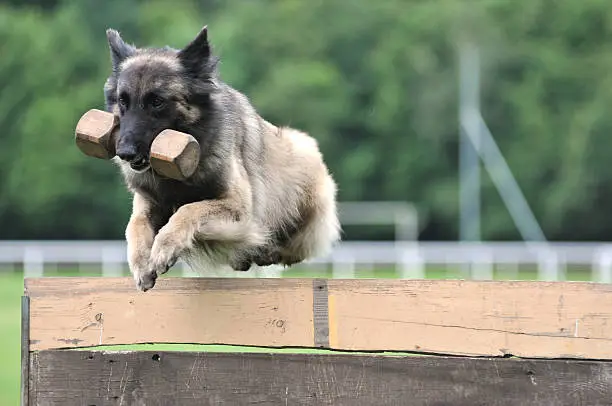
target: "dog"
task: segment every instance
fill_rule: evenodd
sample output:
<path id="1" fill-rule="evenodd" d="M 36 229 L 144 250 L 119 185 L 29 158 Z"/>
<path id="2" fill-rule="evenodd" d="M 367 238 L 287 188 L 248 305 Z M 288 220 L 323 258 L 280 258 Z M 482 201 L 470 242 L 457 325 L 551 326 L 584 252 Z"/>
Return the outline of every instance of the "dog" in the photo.
<path id="1" fill-rule="evenodd" d="M 119 118 L 120 129 L 115 141 L 116 156 L 112 159 L 119 168 L 127 188 L 132 196 L 132 211 L 125 229 L 128 264 L 138 290 L 147 291 L 153 288 L 159 275 L 166 273 L 180 258 L 197 271 L 211 267 L 227 266 L 236 271 L 248 271 L 254 263 L 259 266 L 280 265 L 289 266 L 326 253 L 340 240 L 341 230 L 337 213 L 337 186 L 324 161 L 316 140 L 303 131 L 284 126 L 273 125 L 260 116 L 246 96 L 221 80 L 218 70 L 219 57 L 214 55 L 208 37 L 208 27 L 204 26 L 184 48 L 139 48 L 124 41 L 118 31 L 110 28 L 106 30 L 112 69 L 104 85 L 105 109 Z M 200 143 L 201 155 L 197 169 L 191 177 L 183 181 L 165 178 L 151 170 L 149 162 L 150 147 L 155 137 L 164 129 L 172 129 L 190 134 Z"/>

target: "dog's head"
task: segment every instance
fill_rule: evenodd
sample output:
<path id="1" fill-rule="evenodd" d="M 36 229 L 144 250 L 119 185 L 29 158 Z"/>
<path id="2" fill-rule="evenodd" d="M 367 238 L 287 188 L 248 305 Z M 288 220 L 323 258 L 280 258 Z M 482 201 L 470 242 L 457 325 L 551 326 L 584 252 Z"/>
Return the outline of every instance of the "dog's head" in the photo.
<path id="1" fill-rule="evenodd" d="M 165 129 L 185 131 L 189 126 L 202 118 L 203 108 L 210 100 L 210 96 L 215 88 L 217 58 L 211 55 L 211 50 L 206 25 L 192 41 L 181 50 L 176 50 L 169 47 L 159 48 L 137 48 L 124 42 L 119 33 L 113 29 L 108 29 L 106 33 L 111 54 L 112 72 L 108 78 L 104 87 L 105 100 L 107 110 L 119 116 L 120 128 L 116 143 L 117 156 L 122 160 L 128 162 L 134 171 L 143 172 L 149 169 L 149 151 L 154 138 Z"/>

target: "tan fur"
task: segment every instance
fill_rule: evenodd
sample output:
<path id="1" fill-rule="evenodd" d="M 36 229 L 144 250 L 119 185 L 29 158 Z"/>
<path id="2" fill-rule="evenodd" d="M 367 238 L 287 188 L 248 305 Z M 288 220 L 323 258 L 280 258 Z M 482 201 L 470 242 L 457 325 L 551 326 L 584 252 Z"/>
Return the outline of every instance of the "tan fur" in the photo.
<path id="1" fill-rule="evenodd" d="M 128 259 L 128 264 L 131 271 L 134 275 L 142 275 L 149 272 L 148 262 L 155 235 L 153 228 L 147 218 L 149 209 L 149 203 L 140 193 L 135 193 L 133 198 L 132 213 L 130 218 L 126 227 L 125 235 L 127 243 Z"/>

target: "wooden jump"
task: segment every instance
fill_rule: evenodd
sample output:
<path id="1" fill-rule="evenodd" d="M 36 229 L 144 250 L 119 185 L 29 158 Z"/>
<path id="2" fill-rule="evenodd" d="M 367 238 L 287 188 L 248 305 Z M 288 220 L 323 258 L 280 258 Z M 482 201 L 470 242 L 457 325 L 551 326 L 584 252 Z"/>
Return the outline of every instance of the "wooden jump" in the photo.
<path id="1" fill-rule="evenodd" d="M 612 285 L 581 282 L 507 282 L 485 281 L 362 279 L 357 280 L 208 278 L 161 278 L 151 292 L 136 292 L 131 278 L 78 278 L 26 278 L 22 312 L 22 405 L 474 405 L 612 405 Z M 74 350 L 88 347 L 140 343 L 226 344 L 269 348 L 268 352 L 215 353 L 211 352 Z M 276 348 L 334 349 L 341 352 L 296 353 L 275 353 Z"/>

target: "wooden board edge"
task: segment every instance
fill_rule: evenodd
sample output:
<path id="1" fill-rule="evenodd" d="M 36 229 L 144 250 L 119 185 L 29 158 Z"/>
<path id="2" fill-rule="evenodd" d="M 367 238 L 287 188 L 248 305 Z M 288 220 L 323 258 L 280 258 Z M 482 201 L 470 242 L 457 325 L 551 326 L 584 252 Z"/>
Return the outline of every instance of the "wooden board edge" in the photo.
<path id="1" fill-rule="evenodd" d="M 32 297 L 57 296 L 71 296 L 83 294 L 112 292 L 137 296 L 154 295 L 161 292 L 216 290 L 230 291 L 236 289 L 248 289 L 268 290 L 272 288 L 288 288 L 312 286 L 313 281 L 319 278 L 262 278 L 252 277 L 248 278 L 216 277 L 183 277 L 177 276 L 163 277 L 158 279 L 154 288 L 146 292 L 138 291 L 131 276 L 114 277 L 98 276 L 89 276 L 85 277 L 77 276 L 75 277 L 34 277 L 24 278 L 24 295 Z"/>
<path id="2" fill-rule="evenodd" d="M 374 351 L 370 352 L 366 351 L 334 350 L 321 349 L 319 353 L 318 349 L 304 348 L 306 350 L 312 350 L 318 352 L 274 352 L 275 347 L 252 347 L 255 348 L 268 349 L 272 351 L 258 351 L 254 352 L 244 351 L 179 351 L 164 349 L 140 349 L 134 350 L 126 348 L 114 350 L 111 346 L 107 346 L 93 349 L 89 348 L 73 349 L 75 348 L 37 350 L 30 351 L 30 358 L 47 354 L 67 354 L 108 355 L 127 356 L 131 355 L 146 356 L 158 354 L 180 354 L 181 356 L 221 358 L 248 357 L 261 357 L 305 359 L 311 358 L 315 359 L 327 357 L 342 359 L 349 359 L 353 357 L 379 359 L 395 359 L 399 358 L 406 359 L 420 358 L 462 362 L 470 361 L 479 362 L 509 362 L 535 364 L 554 364 L 558 363 L 581 364 L 603 364 L 612 366 L 612 359 L 590 359 L 525 357 L 483 356 L 426 353 L 403 353 Z"/>
<path id="3" fill-rule="evenodd" d="M 193 344 L 171 343 L 139 343 L 137 344 L 125 344 L 58 348 L 30 350 L 28 355 L 30 359 L 38 354 L 68 352 L 100 354 L 135 354 L 146 353 L 153 354 L 157 353 L 226 356 L 253 355 L 294 356 L 347 356 L 381 358 L 403 358 L 414 357 L 456 360 L 521 361 L 530 361 L 539 362 L 546 361 L 565 362 L 612 363 L 612 358 L 549 357 L 545 356 L 488 355 L 480 355 L 456 353 L 443 353 L 393 350 L 359 350 L 290 346 L 257 346 L 226 344 Z M 205 350 L 197 347 L 212 347 L 213 349 Z M 171 348 L 174 346 L 185 346 L 188 348 Z"/>
<path id="4" fill-rule="evenodd" d="M 275 277 L 271 278 L 265 277 L 234 277 L 212 276 L 189 276 L 165 275 L 158 279 L 159 281 L 170 280 L 180 281 L 181 280 L 227 280 L 246 281 L 250 280 L 277 281 L 312 281 L 316 279 L 321 280 L 333 281 L 341 283 L 354 283 L 378 281 L 382 281 L 401 284 L 422 283 L 433 283 L 456 282 L 479 285 L 484 284 L 503 285 L 508 283 L 517 284 L 530 284 L 553 285 L 571 284 L 572 285 L 595 285 L 610 286 L 610 283 L 594 281 L 567 280 L 530 280 L 520 279 L 512 280 L 470 279 L 454 278 L 442 279 L 420 278 L 378 278 L 374 277 L 354 278 L 323 278 L 314 276 L 312 277 Z M 26 286 L 32 283 L 54 284 L 58 281 L 62 283 L 67 281 L 82 280 L 96 280 L 117 281 L 130 280 L 132 276 L 105 276 L 101 275 L 97 276 L 90 275 L 88 276 L 32 276 L 23 278 Z"/>
<path id="5" fill-rule="evenodd" d="M 509 360 L 555 361 L 612 362 L 612 356 L 604 358 L 586 357 L 575 355 L 561 355 L 557 356 L 537 355 L 526 356 L 511 354 L 498 355 L 488 354 L 478 354 L 458 352 L 433 352 L 413 350 L 346 349 L 340 348 L 309 346 L 272 346 L 214 343 L 201 343 L 143 342 L 131 344 L 122 344 L 58 347 L 39 349 L 32 349 L 28 352 L 30 357 L 34 354 L 53 351 L 62 352 L 73 352 L 128 353 L 153 352 L 207 354 L 267 354 L 290 355 L 337 355 L 387 357 L 416 357 L 468 359 Z"/>
<path id="6" fill-rule="evenodd" d="M 29 335 L 30 329 L 29 323 L 30 319 L 29 308 L 29 296 L 22 296 L 21 301 L 21 376 L 20 399 L 21 406 L 28 406 L 29 404 L 30 360 L 30 339 Z"/>
<path id="7" fill-rule="evenodd" d="M 299 286 L 312 285 L 315 281 L 323 282 L 336 289 L 351 288 L 357 285 L 369 287 L 382 283 L 399 287 L 410 287 L 414 285 L 433 285 L 446 284 L 484 286 L 497 286 L 501 288 L 511 285 L 538 286 L 544 288 L 553 286 L 560 287 L 565 285 L 576 287 L 601 289 L 612 292 L 612 284 L 599 282 L 583 281 L 548 281 L 516 280 L 483 280 L 461 279 L 414 279 L 370 278 L 349 279 L 341 278 L 321 278 L 315 277 L 309 278 L 299 277 L 263 278 L 251 277 L 243 278 L 221 277 L 195 277 L 167 276 L 158 279 L 156 286 L 150 292 L 175 289 L 177 286 L 197 288 L 205 284 L 209 286 L 222 286 L 229 287 L 233 285 L 243 288 L 247 285 L 260 286 Z M 51 291 L 57 295 L 58 291 L 53 288 L 66 284 L 73 289 L 59 291 L 60 294 L 71 294 L 75 293 L 74 286 L 80 283 L 88 283 L 93 288 L 104 289 L 120 287 L 136 294 L 148 294 L 137 291 L 130 276 L 115 277 L 99 276 L 70 276 L 52 277 L 45 276 L 41 277 L 24 277 L 24 295 L 29 296 L 38 295 Z"/>

